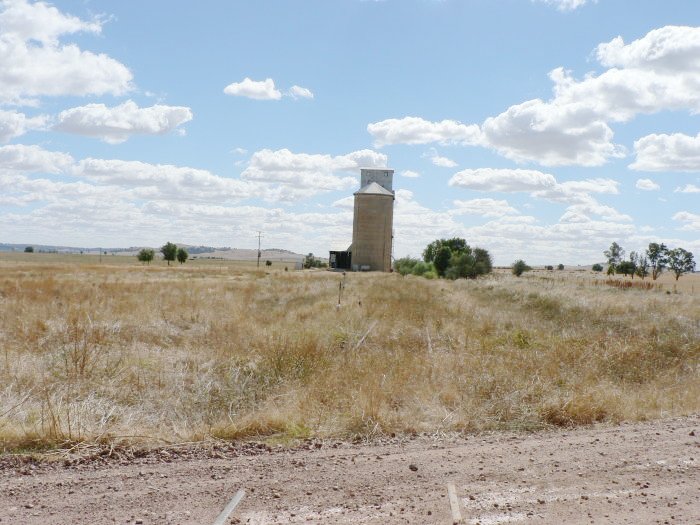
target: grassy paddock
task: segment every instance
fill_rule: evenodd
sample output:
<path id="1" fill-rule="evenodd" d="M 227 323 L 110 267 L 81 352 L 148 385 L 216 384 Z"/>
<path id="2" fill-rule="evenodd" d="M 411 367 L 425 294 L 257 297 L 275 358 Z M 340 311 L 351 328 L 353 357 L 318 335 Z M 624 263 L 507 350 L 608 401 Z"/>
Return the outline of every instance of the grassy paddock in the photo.
<path id="1" fill-rule="evenodd" d="M 164 267 L 57 260 L 23 257 L 0 258 L 0 445 L 5 450 L 32 449 L 82 442 L 157 443 L 215 438 L 232 439 L 275 435 L 286 439 L 312 436 L 363 437 L 389 433 L 530 429 L 688 414 L 700 412 L 700 277 L 684 276 L 674 292 L 673 282 L 648 290 L 594 284 L 595 275 L 585 272 L 534 272 L 519 279 L 503 273 L 478 281 L 444 282 L 386 274 L 348 274 L 341 308 L 336 308 L 340 275 L 327 272 L 283 272 L 281 266 L 268 272 L 229 263 Z"/>

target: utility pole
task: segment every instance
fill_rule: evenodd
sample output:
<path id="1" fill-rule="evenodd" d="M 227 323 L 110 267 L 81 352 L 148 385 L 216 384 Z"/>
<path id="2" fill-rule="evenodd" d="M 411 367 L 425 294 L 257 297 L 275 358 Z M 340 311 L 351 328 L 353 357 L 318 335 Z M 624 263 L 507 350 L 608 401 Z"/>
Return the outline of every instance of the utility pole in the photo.
<path id="1" fill-rule="evenodd" d="M 259 269 L 260 264 L 261 252 L 261 242 L 262 232 L 258 230 L 258 242 L 257 261 L 257 266 Z"/>

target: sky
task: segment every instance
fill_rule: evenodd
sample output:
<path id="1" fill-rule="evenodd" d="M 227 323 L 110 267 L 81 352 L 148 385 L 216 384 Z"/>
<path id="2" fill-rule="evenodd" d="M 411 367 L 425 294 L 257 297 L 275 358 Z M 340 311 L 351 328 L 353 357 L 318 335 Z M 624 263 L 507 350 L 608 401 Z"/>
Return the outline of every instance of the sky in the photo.
<path id="1" fill-rule="evenodd" d="M 693 0 L 319 0 L 202 1 L 198 2 L 81 0 L 48 2 L 0 0 L 0 242 L 98 247 L 160 246 L 166 242 L 254 249 L 261 230 L 263 246 L 319 255 L 349 246 L 352 235 L 352 195 L 359 187 L 359 167 L 389 167 L 395 170 L 394 257 L 419 256 L 425 245 L 437 238 L 464 237 L 470 245 L 486 248 L 500 266 L 521 258 L 532 264 L 589 264 L 604 260 L 602 253 L 614 240 L 629 252 L 659 241 L 700 254 L 700 2 Z"/>

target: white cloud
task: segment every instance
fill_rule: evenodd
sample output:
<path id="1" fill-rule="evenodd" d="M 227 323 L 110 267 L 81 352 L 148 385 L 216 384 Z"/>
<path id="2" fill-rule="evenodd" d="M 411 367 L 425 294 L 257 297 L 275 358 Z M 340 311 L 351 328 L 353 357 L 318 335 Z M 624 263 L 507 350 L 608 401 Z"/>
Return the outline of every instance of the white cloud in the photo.
<path id="1" fill-rule="evenodd" d="M 554 176 L 534 170 L 510 169 L 478 168 L 480 169 L 465 169 L 455 174 L 449 181 L 449 186 L 457 186 L 468 189 L 483 191 L 514 192 L 542 190 L 553 187 L 557 184 Z"/>
<path id="2" fill-rule="evenodd" d="M 28 118 L 25 114 L 14 111 L 8 111 L 0 110 L 0 143 L 8 142 L 9 140 L 22 135 L 31 130 L 44 129 L 48 120 L 46 116 L 41 115 L 36 117 Z"/>
<path id="3" fill-rule="evenodd" d="M 646 191 L 656 191 L 660 190 L 660 186 L 656 183 L 650 179 L 639 179 L 636 181 L 635 188 Z"/>
<path id="4" fill-rule="evenodd" d="M 400 173 L 401 177 L 410 178 L 418 178 L 422 175 L 420 173 L 410 170 L 405 170 Z"/>
<path id="5" fill-rule="evenodd" d="M 571 11 L 583 6 L 587 3 L 588 0 L 537 0 L 540 2 L 555 6 L 558 10 L 563 11 Z M 593 0 L 594 2 L 597 0 Z"/>
<path id="6" fill-rule="evenodd" d="M 168 133 L 180 125 L 192 119 L 192 111 L 187 107 L 156 105 L 140 109 L 137 104 L 130 100 L 114 107 L 108 107 L 103 104 L 91 104 L 62 111 L 59 115 L 55 129 L 65 132 L 96 137 L 110 144 L 116 144 L 126 141 L 134 134 L 159 135 Z"/>
<path id="7" fill-rule="evenodd" d="M 288 96 L 289 96 L 295 99 L 303 98 L 308 99 L 313 99 L 314 95 L 312 91 L 306 88 L 300 86 L 294 85 L 288 90 Z"/>
<path id="8" fill-rule="evenodd" d="M 681 228 L 682 230 L 691 231 L 696 231 L 700 232 L 700 215 L 684 211 L 676 213 L 672 218 L 677 221 L 683 222 L 684 224 Z"/>
<path id="9" fill-rule="evenodd" d="M 676 171 L 691 172 L 700 171 L 700 133 L 694 137 L 679 133 L 670 135 L 664 134 L 653 134 L 642 137 L 633 143 L 636 155 L 636 161 L 630 165 L 630 168 L 641 171 Z"/>
<path id="10" fill-rule="evenodd" d="M 294 153 L 287 149 L 275 150 L 263 149 L 252 154 L 248 167 L 240 174 L 243 180 L 254 181 L 271 185 L 266 197 L 271 200 L 293 201 L 322 192 L 348 190 L 354 188 L 357 184 L 356 173 L 360 167 L 386 167 L 387 156 L 370 150 L 362 150 L 339 156 L 319 154 Z M 347 173 L 349 176 L 340 176 L 339 173 Z"/>
<path id="11" fill-rule="evenodd" d="M 473 199 L 465 201 L 461 200 L 454 200 L 454 209 L 450 211 L 454 215 L 476 215 L 484 217 L 502 217 L 506 215 L 518 214 L 517 210 L 508 204 L 507 200 L 497 200 L 488 198 L 482 199 Z"/>
<path id="12" fill-rule="evenodd" d="M 73 161 L 72 157 L 65 153 L 47 151 L 36 145 L 8 145 L 0 147 L 0 173 L 9 171 L 16 172 L 28 172 L 57 174 L 63 172 L 72 165 Z"/>
<path id="13" fill-rule="evenodd" d="M 242 81 L 237 83 L 235 82 L 230 84 L 224 88 L 224 93 L 228 95 L 244 97 L 257 100 L 281 100 L 282 94 L 275 86 L 273 79 L 269 78 L 263 81 L 255 81 L 247 77 Z"/>
<path id="14" fill-rule="evenodd" d="M 80 161 L 70 171 L 70 175 L 86 178 L 98 184 L 107 184 L 130 190 L 139 198 L 152 200 L 163 199 L 172 199 L 188 201 L 223 202 L 236 202 L 250 197 L 255 194 L 255 188 L 244 181 L 219 176 L 202 169 L 169 165 L 151 164 L 145 162 L 88 158 Z"/>
<path id="15" fill-rule="evenodd" d="M 449 144 L 476 145 L 480 140 L 480 131 L 477 125 L 465 125 L 453 120 L 444 120 L 440 122 L 431 122 L 418 117 L 405 117 L 401 119 L 388 119 L 380 122 L 370 123 L 367 127 L 368 132 L 374 137 L 375 147 L 394 144 L 427 144 L 436 142 L 445 145 Z"/>
<path id="16" fill-rule="evenodd" d="M 513 105 L 498 115 L 486 119 L 481 126 L 461 124 L 455 121 L 430 122 L 418 117 L 385 120 L 367 125 L 378 146 L 389 144 L 425 144 L 433 142 L 452 144 L 483 145 L 516 162 L 535 162 L 545 166 L 579 165 L 584 166 L 600 166 L 612 159 L 626 156 L 626 149 L 615 142 L 611 123 L 627 122 L 639 114 L 650 114 L 666 110 L 687 110 L 695 114 L 700 110 L 700 27 L 667 26 L 651 31 L 641 38 L 626 45 L 620 36 L 596 47 L 596 56 L 601 65 L 608 68 L 600 74 L 591 72 L 579 79 L 560 66 L 549 73 L 553 85 L 553 97 L 549 100 L 534 99 Z M 692 157 L 673 169 L 697 170 L 696 159 Z M 637 169 L 649 169 L 642 156 L 633 166 Z"/>
<path id="17" fill-rule="evenodd" d="M 447 168 L 455 168 L 458 164 L 451 159 L 439 155 L 435 148 L 431 148 L 428 152 L 422 155 L 423 158 L 428 158 L 435 166 Z"/>
<path id="18" fill-rule="evenodd" d="M 677 187 L 674 191 L 674 192 L 679 193 L 700 193 L 700 186 L 697 186 L 693 184 L 686 184 L 685 186 L 681 187 Z"/>
<path id="19" fill-rule="evenodd" d="M 61 36 L 78 32 L 100 33 L 102 24 L 99 20 L 85 21 L 62 13 L 57 9 L 44 2 L 29 3 L 25 0 L 4 0 L 0 6 L 0 103 L 21 104 L 37 104 L 36 97 L 68 95 L 78 96 L 111 94 L 120 95 L 131 89 L 132 74 L 124 65 L 104 54 L 96 54 L 82 50 L 75 44 L 61 44 L 59 40 Z"/>

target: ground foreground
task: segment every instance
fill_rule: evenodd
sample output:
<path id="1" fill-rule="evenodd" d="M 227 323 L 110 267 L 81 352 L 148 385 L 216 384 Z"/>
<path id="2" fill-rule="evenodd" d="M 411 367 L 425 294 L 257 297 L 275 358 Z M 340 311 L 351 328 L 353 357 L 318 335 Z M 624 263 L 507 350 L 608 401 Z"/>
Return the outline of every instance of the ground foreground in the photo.
<path id="1" fill-rule="evenodd" d="M 491 432 L 465 438 L 432 438 L 424 436 L 409 440 L 389 439 L 381 443 L 361 444 L 315 441 L 296 449 L 271 448 L 264 445 L 246 445 L 155 450 L 138 458 L 128 457 L 124 451 L 87 460 L 35 464 L 23 462 L 13 456 L 5 456 L 0 471 L 0 523 L 27 524 L 212 524 L 234 494 L 242 488 L 247 494 L 226 523 L 276 524 L 289 523 L 401 523 L 424 524 L 454 522 L 446 486 L 454 483 L 463 523 L 498 524 L 502 523 L 545 524 L 573 523 L 700 524 L 700 416 L 643 423 L 606 424 L 574 429 L 532 433 Z"/>

